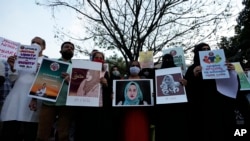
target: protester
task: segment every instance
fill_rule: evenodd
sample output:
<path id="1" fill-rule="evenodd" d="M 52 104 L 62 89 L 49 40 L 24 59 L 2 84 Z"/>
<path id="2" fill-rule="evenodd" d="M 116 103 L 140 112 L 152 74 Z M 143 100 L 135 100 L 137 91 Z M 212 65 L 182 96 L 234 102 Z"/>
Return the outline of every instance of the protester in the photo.
<path id="1" fill-rule="evenodd" d="M 121 108 L 119 114 L 120 114 L 119 118 L 117 115 L 117 123 L 116 140 L 125 141 L 139 141 L 137 140 L 145 141 L 149 141 L 150 139 L 150 124 L 149 109 L 146 108 L 148 107 L 139 106 L 141 107 L 118 107 Z M 141 70 L 140 63 L 137 61 L 131 61 L 129 67 L 128 78 L 126 79 L 132 80 L 141 79 L 141 75 L 140 77 L 139 74 Z"/>
<path id="2" fill-rule="evenodd" d="M 112 88 L 113 86 L 113 80 L 118 80 L 122 79 L 121 74 L 121 73 L 118 66 L 116 65 L 115 65 L 111 67 L 110 70 L 110 80 L 109 84 Z"/>
<path id="3" fill-rule="evenodd" d="M 1 63 L 0 66 L 0 81 L 4 83 L 1 85 L 0 86 L 0 137 L 1 139 L 2 128 L 1 113 L 2 108 L 3 104 L 13 85 L 9 79 L 9 77 L 8 73 L 10 68 L 9 69 L 9 65 L 6 60 L 1 60 L 0 63 Z"/>
<path id="4" fill-rule="evenodd" d="M 33 82 L 35 78 L 36 72 L 29 72 L 21 70 L 15 70 L 14 68 L 14 64 L 16 57 L 17 56 L 12 56 L 8 57 L 8 62 L 10 66 L 9 77 L 13 82 L 15 79 L 15 84 L 6 98 L 6 99 L 2 108 L 1 115 L 1 120 L 3 121 L 2 138 L 3 141 L 7 141 L 11 140 L 16 141 L 34 141 L 36 137 L 38 122 L 38 117 L 40 109 L 38 103 L 37 111 L 30 111 L 29 107 L 28 106 L 31 99 L 28 95 Z M 31 42 L 31 45 L 35 43 L 39 45 L 39 51 L 40 49 L 38 60 L 38 64 L 40 64 L 44 56 L 43 57 L 43 52 L 45 49 L 46 44 L 44 39 L 43 39 L 39 37 L 34 37 Z"/>
<path id="5" fill-rule="evenodd" d="M 103 53 L 98 51 L 97 51 L 93 53 L 91 61 L 98 62 L 102 64 L 101 74 L 99 80 L 100 85 L 101 83 L 101 87 L 99 95 L 100 99 L 99 100 L 99 107 L 81 107 L 77 108 L 76 114 L 75 117 L 76 117 L 75 122 L 76 129 L 75 136 L 75 141 L 81 141 L 86 139 L 95 140 L 112 140 L 113 136 L 112 113 L 111 112 L 112 105 L 111 88 L 108 84 L 109 80 L 109 75 L 107 71 L 106 71 L 104 67 L 105 57 Z M 97 135 L 93 136 L 93 133 Z M 105 132 L 105 131 L 109 131 L 110 132 Z"/>
<path id="6" fill-rule="evenodd" d="M 248 90 L 241 90 L 237 95 L 236 101 L 235 115 L 236 123 L 235 130 L 236 132 L 236 129 L 246 129 L 247 133 L 242 136 L 238 136 L 237 140 L 238 139 L 240 141 L 248 141 L 250 138 L 250 100 L 250 91 Z M 241 62 L 242 69 L 246 72 L 245 73 L 248 79 L 249 82 L 250 78 L 250 70 L 249 66 L 250 62 L 250 58 L 246 57 L 247 61 L 245 62 L 247 63 L 243 65 Z M 245 40 L 241 42 L 238 48 L 242 50 L 247 49 L 249 48 L 250 44 L 250 40 Z"/>
<path id="7" fill-rule="evenodd" d="M 193 63 L 188 69 L 185 75 L 185 79 L 187 79 L 188 84 L 186 87 L 188 99 L 189 107 L 189 115 L 188 124 L 189 130 L 187 131 L 189 136 L 189 140 L 199 140 L 208 141 L 220 139 L 221 140 L 226 140 L 231 137 L 232 137 L 235 130 L 234 127 L 235 118 L 234 113 L 235 103 L 235 99 L 227 96 L 225 96 L 226 92 L 220 92 L 217 87 L 217 83 L 216 79 L 203 79 L 202 73 L 201 73 L 203 69 L 200 64 L 199 53 L 201 51 L 206 51 L 211 50 L 210 46 L 205 43 L 200 43 L 194 47 L 194 54 Z M 231 78 L 232 77 L 237 77 L 237 74 L 234 70 L 234 66 L 230 63 L 224 63 L 227 67 Z M 232 80 L 232 84 L 236 85 L 239 91 L 239 83 L 236 78 L 234 83 Z M 228 91 L 232 91 L 231 86 L 227 86 Z"/>
<path id="8" fill-rule="evenodd" d="M 68 90 L 68 85 L 70 80 L 70 76 L 71 66 L 70 66 L 67 72 L 63 72 L 61 76 L 61 77 L 65 79 L 59 95 L 56 102 L 43 101 L 39 117 L 39 123 L 36 141 L 48 141 L 53 128 L 52 128 L 56 120 L 57 126 L 56 128 L 58 136 L 58 141 L 68 141 L 69 139 L 69 132 L 72 121 L 72 117 L 74 113 L 72 107 L 68 106 L 66 106 L 66 101 Z M 74 54 L 74 50 L 75 48 L 73 43 L 69 42 L 63 42 L 61 46 L 61 51 L 60 49 L 61 56 L 62 57 L 57 60 L 66 62 L 71 63 L 71 60 Z M 31 110 L 36 110 L 36 99 L 32 99 L 31 103 L 30 101 Z"/>
<path id="9" fill-rule="evenodd" d="M 160 104 L 155 105 L 155 111 L 154 109 L 155 115 L 154 119 L 155 123 L 155 137 L 156 141 L 163 141 L 167 140 L 172 141 L 179 140 L 183 140 L 187 139 L 187 102 L 183 102 L 181 103 Z M 161 69 L 163 69 L 177 67 L 174 62 L 174 57 L 170 54 L 165 54 L 162 58 L 162 64 L 160 68 Z M 186 86 L 187 84 L 187 80 L 183 78 L 176 82 L 180 85 Z M 168 76 L 167 74 L 165 77 Z"/>

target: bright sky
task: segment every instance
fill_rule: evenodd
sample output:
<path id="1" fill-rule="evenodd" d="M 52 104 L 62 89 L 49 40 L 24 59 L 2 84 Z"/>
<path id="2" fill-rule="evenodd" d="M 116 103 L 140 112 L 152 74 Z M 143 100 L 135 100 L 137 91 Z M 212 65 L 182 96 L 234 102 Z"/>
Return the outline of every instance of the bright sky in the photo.
<path id="1" fill-rule="evenodd" d="M 51 58 L 58 58 L 62 55 L 59 53 L 61 42 L 60 42 L 54 38 L 54 33 L 55 31 L 54 26 L 58 23 L 74 30 L 74 27 L 71 25 L 75 25 L 72 19 L 69 15 L 68 11 L 62 11 L 62 16 L 56 19 L 56 21 L 52 18 L 51 9 L 40 6 L 37 6 L 33 0 L 1 0 L 0 3 L 1 22 L 0 23 L 0 36 L 7 39 L 18 42 L 25 45 L 29 45 L 33 37 L 38 36 L 43 37 L 46 41 L 46 49 L 43 53 Z M 83 56 L 83 55 L 77 58 L 88 58 L 88 56 Z"/>
<path id="2" fill-rule="evenodd" d="M 7 39 L 18 42 L 25 45 L 29 45 L 32 38 L 36 36 L 39 36 L 45 39 L 47 44 L 47 48 L 43 53 L 51 58 L 58 58 L 61 56 L 59 52 L 61 43 L 57 41 L 54 37 L 54 33 L 55 31 L 54 26 L 59 23 L 70 30 L 77 30 L 76 25 L 77 25 L 72 18 L 75 17 L 71 15 L 70 11 L 62 10 L 60 12 L 61 16 L 56 13 L 57 19 L 56 21 L 52 18 L 50 9 L 45 7 L 37 6 L 33 0 L 0 0 L 0 11 L 1 15 L 0 26 L 0 36 Z M 234 7 L 240 11 L 241 0 L 231 0 L 238 3 Z M 76 58 L 89 58 L 82 55 Z M 92 50 L 94 47 L 88 44 Z"/>

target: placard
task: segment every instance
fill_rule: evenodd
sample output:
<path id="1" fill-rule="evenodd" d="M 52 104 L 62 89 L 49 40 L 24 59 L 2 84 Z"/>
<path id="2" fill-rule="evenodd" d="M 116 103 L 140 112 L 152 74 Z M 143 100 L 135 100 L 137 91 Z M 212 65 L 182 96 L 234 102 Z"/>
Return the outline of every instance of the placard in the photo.
<path id="1" fill-rule="evenodd" d="M 225 65 L 226 61 L 224 51 L 223 49 L 218 49 L 218 50 L 200 51 L 199 52 L 200 63 L 202 68 L 202 73 L 203 79 L 214 79 L 229 78 L 229 73 L 227 69 L 227 66 Z"/>
<path id="2" fill-rule="evenodd" d="M 22 45 L 19 47 L 18 48 L 16 59 L 14 65 L 14 69 L 19 70 L 27 71 L 31 72 L 35 72 L 37 69 L 37 65 L 38 55 L 41 49 L 41 47 L 40 46 L 36 44 L 31 44 L 33 45 Z"/>
<path id="3" fill-rule="evenodd" d="M 115 107 L 125 107 L 144 106 L 152 106 L 154 105 L 153 94 L 153 84 L 152 79 L 134 79 L 132 80 L 126 79 L 122 80 L 114 80 L 113 85 L 113 96 L 114 94 L 112 105 Z"/>
<path id="4" fill-rule="evenodd" d="M 156 91 L 156 104 L 161 104 L 180 103 L 187 102 L 187 99 L 185 87 L 179 82 L 183 77 L 181 68 L 179 67 L 172 67 L 174 68 L 169 68 L 159 69 L 155 71 L 156 75 L 155 79 Z"/>
<path id="5" fill-rule="evenodd" d="M 102 64 L 97 62 L 89 61 L 79 59 L 77 60 L 72 60 L 72 65 L 71 80 L 69 86 L 69 90 L 67 98 L 66 105 L 77 106 L 82 106 L 99 107 L 101 106 L 100 101 L 101 99 L 102 101 L 101 94 L 100 76 L 101 72 Z"/>
<path id="6" fill-rule="evenodd" d="M 2 37 L 0 37 L 0 59 L 7 60 L 8 57 L 11 56 L 15 55 L 17 51 L 17 49 L 21 44 L 17 42 L 9 40 L 10 39 L 6 39 Z"/>
<path id="7" fill-rule="evenodd" d="M 174 62 L 177 67 L 181 67 L 182 73 L 185 74 L 186 72 L 186 64 L 185 59 L 184 52 L 182 47 L 177 47 L 173 48 L 169 48 L 162 51 L 164 56 L 166 54 L 171 54 L 173 56 Z"/>
<path id="8" fill-rule="evenodd" d="M 60 93 L 64 80 L 61 76 L 62 72 L 67 72 L 68 69 L 70 64 L 68 63 L 57 60 L 52 60 L 47 58 L 43 58 L 43 60 L 37 73 L 34 81 L 29 93 L 29 96 L 35 98 L 50 101 L 55 103 Z"/>

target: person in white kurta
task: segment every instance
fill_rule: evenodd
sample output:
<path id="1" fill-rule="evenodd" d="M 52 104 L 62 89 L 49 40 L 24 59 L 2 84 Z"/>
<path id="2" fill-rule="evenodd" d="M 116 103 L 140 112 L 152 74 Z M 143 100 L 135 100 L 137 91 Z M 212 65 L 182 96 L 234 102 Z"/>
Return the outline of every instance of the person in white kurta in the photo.
<path id="1" fill-rule="evenodd" d="M 29 92 L 34 80 L 36 75 L 36 71 L 32 72 L 29 72 L 21 70 L 14 70 L 14 64 L 16 56 L 11 56 L 7 59 L 10 66 L 10 70 L 9 75 L 10 80 L 15 81 L 15 83 L 12 89 L 9 94 L 6 98 L 2 108 L 1 115 L 1 119 L 3 122 L 3 126 L 1 135 L 2 135 L 1 141 L 7 141 L 11 140 L 20 141 L 34 141 L 36 137 L 37 131 L 38 121 L 38 117 L 40 108 L 39 107 L 41 104 L 36 107 L 38 107 L 36 111 L 30 110 L 29 105 L 32 98 L 28 96 Z M 36 43 L 40 46 L 37 46 L 40 51 L 38 56 L 38 68 L 40 63 L 41 64 L 43 57 L 42 53 L 45 48 L 46 43 L 43 39 L 39 37 L 34 37 L 31 42 L 32 44 Z"/>
<path id="2" fill-rule="evenodd" d="M 19 71 L 14 73 L 12 72 L 9 73 L 12 80 L 16 80 L 14 85 L 8 96 L 7 96 L 1 112 L 1 120 L 4 121 L 9 121 L 13 120 L 29 122 L 38 122 L 38 119 L 39 107 L 37 111 L 31 111 L 29 108 L 29 104 L 32 98 L 28 96 L 31 87 L 35 78 L 36 74 L 35 72 L 32 73 L 23 71 Z M 38 63 L 41 63 L 43 57 L 39 57 L 38 59 Z"/>

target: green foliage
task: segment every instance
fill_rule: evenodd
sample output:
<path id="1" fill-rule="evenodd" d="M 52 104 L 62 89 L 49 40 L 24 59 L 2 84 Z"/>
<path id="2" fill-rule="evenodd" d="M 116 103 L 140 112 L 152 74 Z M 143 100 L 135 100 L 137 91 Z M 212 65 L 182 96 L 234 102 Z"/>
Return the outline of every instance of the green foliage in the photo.
<path id="1" fill-rule="evenodd" d="M 240 13 L 237 19 L 237 24 L 235 27 L 235 36 L 229 38 L 223 37 L 222 36 L 221 41 L 218 45 L 220 48 L 224 49 L 226 57 L 227 57 L 229 61 L 234 62 L 240 62 L 243 68 L 250 68 L 250 17 L 250 0 L 243 0 L 242 4 L 245 6 L 241 12 Z"/>
<path id="2" fill-rule="evenodd" d="M 120 68 L 120 73 L 123 75 L 127 73 L 127 70 L 126 63 L 123 57 L 118 57 L 117 53 L 116 55 L 115 53 L 114 55 L 107 58 L 106 59 L 106 63 L 110 64 L 109 65 L 109 69 L 113 66 L 118 66 L 119 70 Z"/>
<path id="3" fill-rule="evenodd" d="M 237 25 L 238 23 L 236 33 L 239 37 L 239 42 L 243 42 L 245 40 L 249 40 L 250 38 L 250 17 L 249 19 L 250 13 L 250 0 L 243 0 L 242 4 L 245 6 L 243 10 L 240 13 L 237 19 Z"/>

